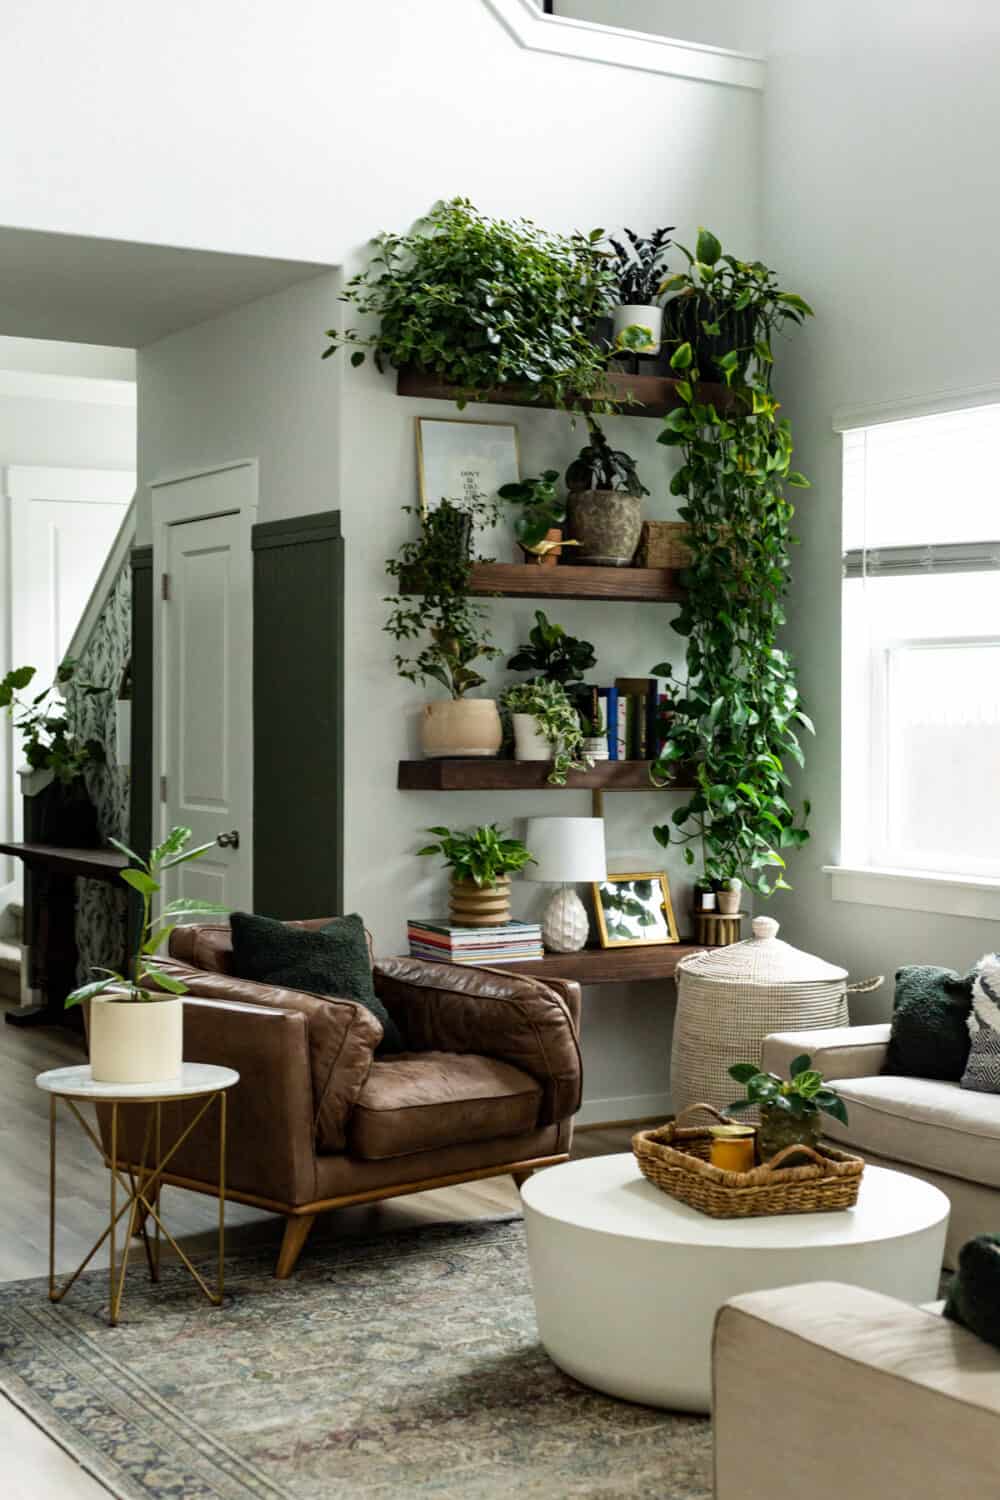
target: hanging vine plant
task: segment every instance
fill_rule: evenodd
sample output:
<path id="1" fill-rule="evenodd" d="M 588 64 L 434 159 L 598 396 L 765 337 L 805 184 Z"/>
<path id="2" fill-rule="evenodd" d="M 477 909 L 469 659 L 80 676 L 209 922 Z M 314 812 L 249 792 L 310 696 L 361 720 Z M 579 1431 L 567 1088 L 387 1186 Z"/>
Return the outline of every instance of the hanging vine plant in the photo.
<path id="1" fill-rule="evenodd" d="M 771 390 L 773 332 L 788 323 L 801 324 L 812 310 L 799 296 L 781 291 L 772 272 L 760 262 L 746 263 L 724 255 L 716 237 L 702 229 L 688 272 L 669 278 L 664 288 L 694 302 L 703 312 L 701 331 L 709 344 L 725 324 L 747 330 L 739 346 L 713 357 L 714 369 L 698 370 L 692 341 L 679 342 L 671 357 L 681 405 L 667 415 L 658 441 L 678 449 L 682 462 L 671 483 L 672 493 L 684 499 L 680 510 L 692 555 L 686 599 L 671 627 L 687 640 L 685 671 L 680 677 L 667 662 L 652 668 L 655 675 L 672 679 L 677 693 L 669 739 L 651 774 L 658 785 L 669 786 L 681 765 L 695 770 L 695 791 L 669 822 L 653 829 L 660 845 L 683 844 L 686 862 L 694 864 L 699 846 L 705 875 L 713 883 L 737 877 L 761 896 L 786 888 L 784 851 L 807 842 L 808 802 L 798 814 L 788 800 L 788 759 L 805 764 L 798 731 L 814 729 L 800 704 L 792 659 L 778 644 L 788 585 L 793 506 L 784 487 L 808 487 L 809 480 L 791 467 L 792 435 Z M 724 380 L 733 396 L 724 410 L 700 398 L 698 379 Z"/>

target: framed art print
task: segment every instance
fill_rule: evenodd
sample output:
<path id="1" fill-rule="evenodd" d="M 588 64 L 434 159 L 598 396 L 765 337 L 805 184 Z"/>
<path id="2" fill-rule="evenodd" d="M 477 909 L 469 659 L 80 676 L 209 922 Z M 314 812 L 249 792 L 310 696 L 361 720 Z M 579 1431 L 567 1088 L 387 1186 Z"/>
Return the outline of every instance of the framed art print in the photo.
<path id="1" fill-rule="evenodd" d="M 664 871 L 609 875 L 605 880 L 593 883 L 594 901 L 601 946 L 608 947 L 678 943 L 679 939 L 671 903 L 668 879 Z"/>
<path id="2" fill-rule="evenodd" d="M 520 480 L 517 428 L 513 423 L 482 422 L 473 420 L 416 418 L 419 489 L 421 508 L 424 512 L 437 506 L 441 500 L 464 501 L 480 493 L 488 500 L 494 500 L 501 485 Z"/>

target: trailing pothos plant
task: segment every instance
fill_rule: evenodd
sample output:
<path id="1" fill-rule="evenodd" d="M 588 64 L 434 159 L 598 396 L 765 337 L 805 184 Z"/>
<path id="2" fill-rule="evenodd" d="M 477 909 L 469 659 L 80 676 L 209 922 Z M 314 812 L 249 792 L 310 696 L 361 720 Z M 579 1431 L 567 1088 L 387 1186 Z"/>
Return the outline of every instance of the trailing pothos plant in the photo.
<path id="1" fill-rule="evenodd" d="M 399 676 L 416 683 L 439 682 L 456 701 L 486 680 L 472 665 L 478 660 L 491 660 L 501 653 L 492 643 L 484 607 L 469 597 L 469 584 L 473 560 L 471 540 L 473 524 L 494 525 L 499 513 L 497 506 L 478 493 L 466 501 L 442 500 L 437 507 L 426 511 L 403 505 L 403 513 L 420 516 L 420 536 L 402 544 L 397 557 L 386 560 L 386 573 L 400 582 L 401 594 L 384 599 L 390 607 L 384 630 L 397 641 L 426 641 L 414 655 L 396 654 L 395 663 Z"/>
<path id="2" fill-rule="evenodd" d="M 363 364 L 369 349 L 378 368 L 413 366 L 454 384 L 459 408 L 503 384 L 535 387 L 539 399 L 565 409 L 577 409 L 584 398 L 597 397 L 600 408 L 609 409 L 605 386 L 606 357 L 591 339 L 595 324 L 615 303 L 618 281 L 602 245 L 603 230 L 565 235 L 548 232 L 529 220 L 504 221 L 483 216 L 467 198 L 439 202 L 408 234 L 384 233 L 374 238 L 371 264 L 348 282 L 341 299 L 377 321 L 376 331 L 328 329 L 330 344 L 323 357 L 347 347 L 353 365 Z"/>
<path id="3" fill-rule="evenodd" d="M 528 682 L 509 685 L 502 693 L 499 704 L 503 715 L 523 714 L 533 716 L 537 733 L 549 742 L 552 754 L 552 766 L 547 778 L 549 785 L 565 786 L 569 769 L 590 770 L 595 762 L 583 749 L 584 730 L 579 714 L 566 688 L 560 682 L 537 678 Z"/>
<path id="4" fill-rule="evenodd" d="M 788 760 L 805 763 L 797 730 L 814 728 L 801 707 L 791 658 L 778 644 L 787 590 L 793 508 L 784 487 L 806 487 L 809 481 L 791 467 L 793 437 L 771 392 L 771 332 L 789 318 L 798 323 L 811 311 L 803 301 L 779 290 L 771 273 L 722 256 L 717 239 L 703 231 L 698 240 L 696 276 L 709 287 L 716 310 L 752 308 L 755 321 L 752 355 L 733 349 L 717 362 L 731 394 L 726 404 L 703 400 L 691 342 L 680 343 L 671 357 L 680 405 L 666 416 L 658 441 L 678 449 L 682 462 L 671 483 L 692 552 L 686 597 L 672 626 L 687 642 L 686 669 L 681 676 L 665 661 L 651 672 L 672 679 L 676 688 L 669 738 L 651 773 L 658 784 L 669 785 L 679 766 L 694 770 L 695 790 L 668 822 L 653 829 L 662 846 L 679 841 L 690 865 L 699 846 L 705 876 L 714 881 L 738 876 L 760 896 L 786 887 L 784 851 L 806 842 L 807 801 L 800 817 L 788 800 Z"/>

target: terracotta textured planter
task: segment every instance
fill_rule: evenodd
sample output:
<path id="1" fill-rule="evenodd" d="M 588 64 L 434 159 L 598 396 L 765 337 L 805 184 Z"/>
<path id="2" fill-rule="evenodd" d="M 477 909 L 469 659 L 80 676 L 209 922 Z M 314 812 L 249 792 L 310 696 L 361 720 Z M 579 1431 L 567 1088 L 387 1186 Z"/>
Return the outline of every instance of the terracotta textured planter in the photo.
<path id="1" fill-rule="evenodd" d="M 581 544 L 575 551 L 574 561 L 584 565 L 618 567 L 626 567 L 631 564 L 639 542 L 642 522 L 641 498 L 612 491 L 575 491 L 568 496 L 568 526 L 571 537 Z"/>
<path id="2" fill-rule="evenodd" d="M 421 750 L 426 757 L 489 757 L 497 755 L 502 743 L 502 727 L 495 700 L 487 699 L 438 700 L 424 705 L 421 724 Z"/>
<path id="3" fill-rule="evenodd" d="M 452 881 L 450 891 L 450 913 L 452 923 L 458 926 L 475 927 L 490 927 L 503 925 L 510 921 L 510 876 L 498 876 L 493 887 L 480 887 L 471 881 Z"/>
<path id="4" fill-rule="evenodd" d="M 88 1026 L 91 1074 L 95 1082 L 118 1084 L 166 1083 L 177 1079 L 181 1074 L 183 1051 L 183 1000 L 177 996 L 153 1001 L 124 1001 L 98 996 L 91 1001 Z"/>
<path id="5" fill-rule="evenodd" d="M 727 915 L 734 915 L 739 912 L 742 893 L 741 890 L 720 890 L 717 894 L 717 904 L 719 913 Z"/>

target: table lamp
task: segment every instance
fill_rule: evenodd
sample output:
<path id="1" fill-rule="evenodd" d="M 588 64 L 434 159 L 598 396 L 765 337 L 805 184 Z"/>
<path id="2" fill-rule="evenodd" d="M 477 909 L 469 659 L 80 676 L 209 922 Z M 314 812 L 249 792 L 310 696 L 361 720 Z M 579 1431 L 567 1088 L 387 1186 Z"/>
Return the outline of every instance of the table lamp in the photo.
<path id="1" fill-rule="evenodd" d="M 542 932 L 545 948 L 553 952 L 570 953 L 582 949 L 586 945 L 589 929 L 588 913 L 572 883 L 601 881 L 607 877 L 604 822 L 602 818 L 584 817 L 536 817 L 527 819 L 525 843 L 538 862 L 523 869 L 524 879 L 541 883 L 557 883 L 560 887 L 547 906 L 542 923 Z"/>

